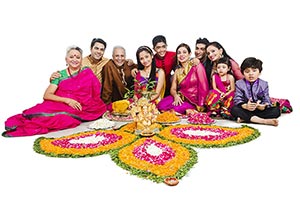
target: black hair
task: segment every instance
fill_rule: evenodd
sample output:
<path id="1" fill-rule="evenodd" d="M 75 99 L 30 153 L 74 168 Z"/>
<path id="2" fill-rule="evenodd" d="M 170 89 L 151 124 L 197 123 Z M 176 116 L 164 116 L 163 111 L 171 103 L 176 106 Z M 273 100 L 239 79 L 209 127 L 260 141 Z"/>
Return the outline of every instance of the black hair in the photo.
<path id="1" fill-rule="evenodd" d="M 143 70 L 144 68 L 144 67 L 140 61 L 139 56 L 139 55 L 142 51 L 146 51 L 147 52 L 153 57 L 153 51 L 147 46 L 141 46 L 137 49 L 136 56 L 138 68 L 138 70 Z M 151 66 L 150 79 L 149 81 L 156 81 L 156 66 L 154 58 L 153 58 Z"/>
<path id="2" fill-rule="evenodd" d="M 91 47 L 91 50 L 94 46 L 96 42 L 103 44 L 105 49 L 106 49 L 107 44 L 106 43 L 103 39 L 99 38 L 94 38 L 91 43 L 90 49 Z"/>
<path id="3" fill-rule="evenodd" d="M 155 36 L 152 40 L 153 48 L 158 44 L 156 43 L 162 42 L 166 44 L 167 44 L 167 42 L 165 36 L 161 35 L 159 35 Z"/>
<path id="4" fill-rule="evenodd" d="M 217 61 L 216 65 L 217 63 L 217 65 L 221 63 L 226 64 L 230 69 L 231 65 L 232 67 L 230 59 L 227 57 L 222 57 Z"/>
<path id="5" fill-rule="evenodd" d="M 200 44 L 205 44 L 206 46 L 210 43 L 209 42 L 207 38 L 203 38 L 199 37 L 196 41 L 196 45 L 202 43 Z"/>
<path id="6" fill-rule="evenodd" d="M 262 67 L 263 62 L 261 60 L 257 59 L 254 57 L 249 57 L 247 58 L 242 62 L 241 67 L 241 72 L 244 73 L 245 69 L 249 68 L 258 69 L 259 71 L 260 72 L 261 72 L 263 68 Z"/>

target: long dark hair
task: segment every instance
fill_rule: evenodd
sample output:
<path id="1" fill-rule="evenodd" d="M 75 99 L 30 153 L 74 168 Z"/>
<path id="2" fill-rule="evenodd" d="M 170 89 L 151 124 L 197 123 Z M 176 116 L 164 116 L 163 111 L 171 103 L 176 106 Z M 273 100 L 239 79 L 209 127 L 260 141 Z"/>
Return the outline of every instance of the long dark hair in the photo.
<path id="1" fill-rule="evenodd" d="M 153 59 L 152 60 L 151 66 L 150 79 L 149 81 L 156 81 L 156 66 L 155 61 L 153 57 L 153 53 L 151 49 L 147 46 L 141 46 L 137 49 L 136 56 L 138 68 L 138 70 L 143 70 L 144 68 L 144 67 L 140 61 L 139 59 L 139 55 L 142 51 L 146 51 L 147 52 L 151 55 Z"/>

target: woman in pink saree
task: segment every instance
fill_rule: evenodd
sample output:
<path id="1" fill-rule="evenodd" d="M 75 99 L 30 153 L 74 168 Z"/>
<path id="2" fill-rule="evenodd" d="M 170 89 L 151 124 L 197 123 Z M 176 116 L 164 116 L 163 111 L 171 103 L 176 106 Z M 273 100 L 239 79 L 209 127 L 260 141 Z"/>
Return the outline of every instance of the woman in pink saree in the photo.
<path id="1" fill-rule="evenodd" d="M 192 62 L 190 61 L 191 51 L 190 47 L 187 44 L 183 43 L 177 47 L 176 51 L 177 57 L 177 61 L 179 64 L 178 68 L 176 69 L 173 77 L 171 89 L 170 91 L 171 95 L 166 97 L 159 102 L 157 106 L 160 111 L 174 110 L 176 112 L 182 114 L 187 114 L 186 112 L 191 110 L 204 111 L 205 100 L 209 90 L 206 74 L 204 67 L 201 63 L 197 65 L 193 66 Z"/>
<path id="2" fill-rule="evenodd" d="M 47 133 L 64 129 L 76 127 L 83 121 L 90 121 L 101 117 L 106 110 L 106 106 L 100 97 L 100 82 L 89 67 L 81 67 L 82 59 L 82 50 L 78 47 L 73 46 L 67 49 L 66 60 L 68 68 L 58 72 L 61 74 L 60 78 L 54 79 L 44 93 L 44 100 L 43 102 L 23 111 L 22 114 L 18 114 L 6 119 L 5 126 L 6 131 L 2 135 L 6 137 L 28 136 Z"/>

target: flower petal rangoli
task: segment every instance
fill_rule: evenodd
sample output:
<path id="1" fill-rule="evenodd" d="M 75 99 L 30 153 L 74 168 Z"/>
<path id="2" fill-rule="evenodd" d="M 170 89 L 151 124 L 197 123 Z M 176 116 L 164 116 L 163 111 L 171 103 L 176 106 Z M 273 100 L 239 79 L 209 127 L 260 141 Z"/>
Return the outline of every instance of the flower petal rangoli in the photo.
<path id="1" fill-rule="evenodd" d="M 192 149 L 166 140 L 163 140 L 155 136 L 150 138 L 142 138 L 112 154 L 112 159 L 120 166 L 125 169 L 129 170 L 132 174 L 137 175 L 141 177 L 150 179 L 156 182 L 161 182 L 167 177 L 171 177 L 182 178 L 187 172 L 197 161 L 197 156 L 196 152 Z"/>
<path id="2" fill-rule="evenodd" d="M 257 129 L 247 126 L 243 126 L 239 128 L 223 127 L 212 125 L 179 125 L 175 126 L 170 126 L 163 129 L 159 134 L 162 138 L 176 142 L 189 145 L 196 147 L 201 147 L 205 148 L 212 147 L 222 147 L 231 146 L 248 142 L 258 137 L 260 134 Z"/>
<path id="3" fill-rule="evenodd" d="M 120 131 L 97 130 L 99 131 L 89 131 L 71 135 L 59 138 L 47 138 L 43 137 L 39 138 L 35 141 L 34 148 L 36 152 L 50 156 L 59 157 L 79 157 L 100 155 L 104 153 L 107 153 L 112 150 L 117 149 L 133 141 L 136 137 L 135 135 L 128 133 Z"/>
<path id="4" fill-rule="evenodd" d="M 34 150 L 38 153 L 54 157 L 79 157 L 94 156 L 109 153 L 113 161 L 119 166 L 129 171 L 134 175 L 157 182 L 162 182 L 168 180 L 180 180 L 190 170 L 197 161 L 197 153 L 192 147 L 210 148 L 213 147 L 225 147 L 245 143 L 257 138 L 260 134 L 257 129 L 247 126 L 236 128 L 225 127 L 213 125 L 193 125 L 189 124 L 181 125 L 163 126 L 157 123 L 157 127 L 160 131 L 156 136 L 148 137 L 142 137 L 135 134 L 135 123 L 129 123 L 116 130 L 97 130 L 78 133 L 58 138 L 51 138 L 41 137 L 35 140 L 34 145 Z"/>

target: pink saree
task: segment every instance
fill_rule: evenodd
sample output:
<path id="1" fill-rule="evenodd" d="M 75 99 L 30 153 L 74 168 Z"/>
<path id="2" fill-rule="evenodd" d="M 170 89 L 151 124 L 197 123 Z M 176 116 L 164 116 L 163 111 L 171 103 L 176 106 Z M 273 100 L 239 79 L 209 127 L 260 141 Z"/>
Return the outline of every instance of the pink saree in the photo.
<path id="1" fill-rule="evenodd" d="M 199 65 L 195 66 L 189 66 L 189 68 L 188 72 L 182 80 L 179 80 L 178 85 L 178 93 L 180 93 L 183 99 L 184 103 L 181 105 L 176 106 L 172 105 L 172 104 L 174 100 L 173 96 L 168 96 L 161 100 L 157 106 L 159 110 L 163 111 L 172 110 L 173 110 L 179 113 L 184 114 L 187 109 L 196 109 L 202 111 L 202 108 L 203 110 L 205 104 L 205 100 L 209 90 L 208 87 L 208 83 L 205 70 L 202 64 L 200 63 Z"/>
<path id="2" fill-rule="evenodd" d="M 71 98 L 80 102 L 82 109 L 81 111 L 74 109 L 65 103 L 48 100 L 44 100 L 43 102 L 23 111 L 23 113 L 15 115 L 7 119 L 5 123 L 5 128 L 6 130 L 2 135 L 7 137 L 28 136 L 47 133 L 53 131 L 76 127 L 83 121 L 89 121 L 94 120 L 102 116 L 102 115 L 106 110 L 106 106 L 100 98 L 100 82 L 90 69 L 85 67 L 78 74 L 62 79 L 58 84 L 56 95 L 63 97 Z"/>

